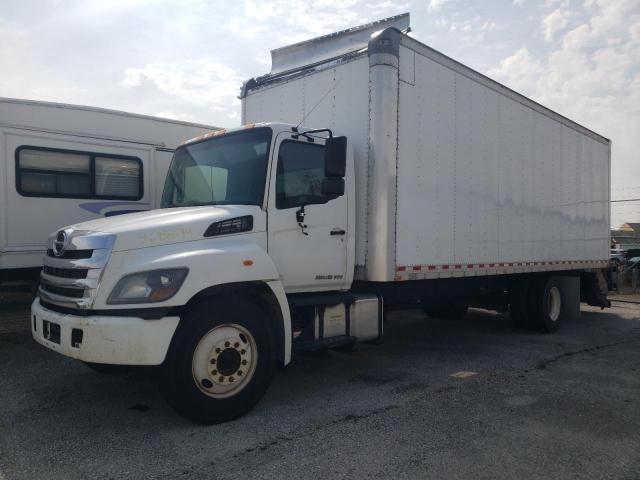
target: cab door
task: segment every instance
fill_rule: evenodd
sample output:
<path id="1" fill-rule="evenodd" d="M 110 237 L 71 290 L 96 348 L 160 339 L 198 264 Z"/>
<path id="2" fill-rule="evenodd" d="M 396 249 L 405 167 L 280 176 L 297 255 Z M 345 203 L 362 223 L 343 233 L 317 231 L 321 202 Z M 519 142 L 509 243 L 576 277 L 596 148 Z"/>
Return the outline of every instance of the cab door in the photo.
<path id="1" fill-rule="evenodd" d="M 322 185 L 325 178 L 325 139 L 315 138 L 311 141 L 306 137 L 284 132 L 277 136 L 271 165 L 270 190 L 268 201 L 268 251 L 278 270 L 285 289 L 289 293 L 295 292 L 340 290 L 346 288 L 348 208 L 346 194 L 338 196 L 323 193 Z"/>

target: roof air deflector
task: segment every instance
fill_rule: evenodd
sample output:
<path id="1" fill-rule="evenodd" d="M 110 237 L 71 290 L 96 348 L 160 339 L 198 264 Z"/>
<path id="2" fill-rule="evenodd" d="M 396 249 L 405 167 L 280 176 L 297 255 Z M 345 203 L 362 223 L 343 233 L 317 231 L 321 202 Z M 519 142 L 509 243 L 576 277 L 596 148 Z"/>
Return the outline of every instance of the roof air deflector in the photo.
<path id="1" fill-rule="evenodd" d="M 394 27 L 401 31 L 407 30 L 410 25 L 410 17 L 409 12 L 370 23 L 298 43 L 280 48 L 271 51 L 272 61 L 271 75 L 294 69 L 337 57 L 346 53 L 366 48 L 372 34 L 389 27 Z"/>

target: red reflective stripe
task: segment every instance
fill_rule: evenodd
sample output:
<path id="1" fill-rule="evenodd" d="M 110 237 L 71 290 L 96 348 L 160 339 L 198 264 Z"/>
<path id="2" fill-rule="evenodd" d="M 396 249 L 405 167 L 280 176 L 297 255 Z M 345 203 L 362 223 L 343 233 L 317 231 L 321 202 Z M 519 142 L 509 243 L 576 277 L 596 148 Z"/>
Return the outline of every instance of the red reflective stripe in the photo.
<path id="1" fill-rule="evenodd" d="M 533 266 L 571 265 L 594 265 L 607 264 L 607 260 L 555 260 L 557 261 L 506 262 L 500 263 L 458 264 L 436 265 L 396 266 L 398 272 L 404 272 L 408 270 L 416 271 L 427 270 L 444 270 L 470 268 L 468 269 L 477 268 L 514 267 Z"/>

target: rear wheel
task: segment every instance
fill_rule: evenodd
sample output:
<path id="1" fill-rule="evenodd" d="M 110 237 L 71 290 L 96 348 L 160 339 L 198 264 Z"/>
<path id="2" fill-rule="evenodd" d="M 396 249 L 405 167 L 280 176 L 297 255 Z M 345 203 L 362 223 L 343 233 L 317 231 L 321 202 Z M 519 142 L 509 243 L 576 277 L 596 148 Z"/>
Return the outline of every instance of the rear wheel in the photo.
<path id="1" fill-rule="evenodd" d="M 173 340 L 170 350 L 161 372 L 161 389 L 168 403 L 182 415 L 196 422 L 208 424 L 220 423 L 234 419 L 248 412 L 263 396 L 273 377 L 275 366 L 275 344 L 267 316 L 258 306 L 245 302 L 214 298 L 199 303 L 188 309 Z"/>
<path id="2" fill-rule="evenodd" d="M 529 291 L 529 310 L 532 327 L 545 333 L 549 333 L 556 332 L 560 327 L 563 318 L 564 302 L 564 294 L 562 285 L 559 278 L 554 276 L 542 277 L 533 282 Z"/>

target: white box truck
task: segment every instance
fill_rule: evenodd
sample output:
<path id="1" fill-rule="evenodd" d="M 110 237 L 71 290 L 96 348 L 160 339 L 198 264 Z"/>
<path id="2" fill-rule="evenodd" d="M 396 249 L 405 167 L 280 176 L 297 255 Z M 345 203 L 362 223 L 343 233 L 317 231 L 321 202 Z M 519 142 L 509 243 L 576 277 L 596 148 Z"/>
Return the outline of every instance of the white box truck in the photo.
<path id="1" fill-rule="evenodd" d="M 264 394 L 276 366 L 290 363 L 292 352 L 352 345 L 356 341 L 379 341 L 383 335 L 383 312 L 395 306 L 424 308 L 430 314 L 462 316 L 470 304 L 510 312 L 517 324 L 552 333 L 565 318 L 578 315 L 580 299 L 604 307 L 608 301 L 599 289 L 599 269 L 607 265 L 609 244 L 609 141 L 408 37 L 406 15 L 273 51 L 273 72 L 245 83 L 241 92 L 243 119 L 252 124 L 196 138 L 177 148 L 164 189 L 161 210 L 81 223 L 60 229 L 50 237 L 39 294 L 32 307 L 33 337 L 45 347 L 94 365 L 161 365 L 160 385 L 169 403 L 185 416 L 207 424 L 229 420 L 247 412 Z M 301 121 L 318 128 L 300 128 Z"/>
<path id="2" fill-rule="evenodd" d="M 157 208 L 169 164 L 176 146 L 186 139 L 216 130 L 214 127 L 99 108 L 47 102 L 0 98 L 0 288 L 37 281 L 49 233 L 60 226 L 101 217 Z"/>

